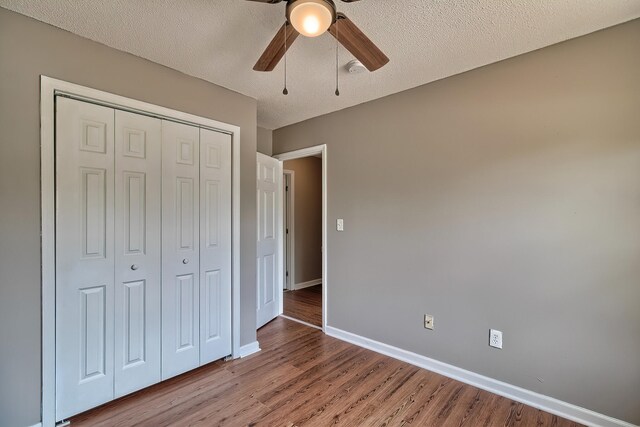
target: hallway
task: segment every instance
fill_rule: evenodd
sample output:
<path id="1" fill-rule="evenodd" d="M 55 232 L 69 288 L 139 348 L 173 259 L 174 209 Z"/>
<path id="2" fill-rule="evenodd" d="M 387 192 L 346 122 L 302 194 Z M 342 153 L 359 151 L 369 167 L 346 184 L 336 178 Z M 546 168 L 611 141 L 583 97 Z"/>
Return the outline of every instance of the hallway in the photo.
<path id="1" fill-rule="evenodd" d="M 283 310 L 283 314 L 289 317 L 300 320 L 322 328 L 322 284 L 298 290 L 284 292 Z"/>

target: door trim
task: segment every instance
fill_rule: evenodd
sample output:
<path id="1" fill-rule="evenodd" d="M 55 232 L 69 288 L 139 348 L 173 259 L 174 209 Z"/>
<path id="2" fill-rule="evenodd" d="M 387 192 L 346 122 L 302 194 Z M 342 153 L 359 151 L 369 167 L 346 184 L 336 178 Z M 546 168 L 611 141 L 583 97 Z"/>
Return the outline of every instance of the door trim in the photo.
<path id="1" fill-rule="evenodd" d="M 327 315 L 328 287 L 328 256 L 327 235 L 328 231 L 327 196 L 327 168 L 328 160 L 326 144 L 315 146 L 274 155 L 273 157 L 283 162 L 289 160 L 320 155 L 322 160 L 322 330 L 326 332 L 328 321 Z M 282 242 L 284 242 L 284 238 L 281 238 Z M 284 280 L 281 285 L 284 286 Z"/>
<path id="2" fill-rule="evenodd" d="M 55 342 L 55 197 L 55 95 L 64 95 L 88 102 L 159 118 L 195 125 L 226 133 L 232 135 L 232 355 L 235 359 L 240 356 L 240 140 L 240 127 L 109 93 L 41 75 L 40 81 L 41 169 L 41 263 L 42 321 L 42 427 L 55 427 Z"/>
<path id="3" fill-rule="evenodd" d="M 289 251 L 284 251 L 287 259 L 282 259 L 289 262 L 289 276 L 290 290 L 295 290 L 295 171 L 291 170 L 283 170 L 283 175 L 289 175 L 290 188 L 288 192 L 284 191 L 283 198 L 284 203 L 283 212 L 283 216 L 287 218 L 287 208 L 289 211 Z M 286 232 L 286 224 L 284 224 L 283 239 L 284 237 L 283 248 L 286 248 L 287 233 Z M 283 289 L 284 287 L 284 281 L 286 281 L 286 263 L 283 274 Z M 280 313 L 284 312 L 282 305 L 280 308 Z"/>

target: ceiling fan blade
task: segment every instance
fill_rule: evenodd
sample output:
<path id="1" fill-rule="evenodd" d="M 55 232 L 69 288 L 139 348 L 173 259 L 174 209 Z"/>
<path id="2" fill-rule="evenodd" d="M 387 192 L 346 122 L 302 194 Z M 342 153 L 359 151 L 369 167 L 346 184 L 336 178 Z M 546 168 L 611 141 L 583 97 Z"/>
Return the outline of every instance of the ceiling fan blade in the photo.
<path id="1" fill-rule="evenodd" d="M 380 68 L 389 62 L 389 58 L 347 17 L 342 13 L 338 13 L 336 22 L 329 28 L 329 32 L 335 37 L 337 36 L 338 41 L 366 67 L 370 71 L 374 71 Z"/>
<path id="2" fill-rule="evenodd" d="M 258 2 L 272 4 L 276 4 L 281 2 L 284 0 L 246 0 L 249 1 Z M 349 0 L 352 1 L 354 0 Z"/>
<path id="3" fill-rule="evenodd" d="M 279 30 L 253 68 L 256 71 L 272 71 L 283 57 L 285 52 L 285 42 L 284 37 L 286 25 L 287 42 L 286 43 L 287 51 L 299 35 L 299 33 L 294 29 L 292 25 L 285 23 Z"/>

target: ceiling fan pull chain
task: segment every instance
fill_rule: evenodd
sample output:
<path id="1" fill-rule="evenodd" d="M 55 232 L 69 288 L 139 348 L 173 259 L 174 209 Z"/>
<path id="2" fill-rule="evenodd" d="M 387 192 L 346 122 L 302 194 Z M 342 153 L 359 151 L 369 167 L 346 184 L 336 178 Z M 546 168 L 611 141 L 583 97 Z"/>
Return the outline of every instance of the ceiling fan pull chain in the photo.
<path id="1" fill-rule="evenodd" d="M 338 26 L 339 19 L 336 19 L 336 73 L 336 89 L 335 94 L 336 96 L 340 96 L 339 85 L 339 24 Z"/>
<path id="2" fill-rule="evenodd" d="M 284 51 L 285 49 L 284 56 L 284 84 L 283 95 L 288 95 L 287 82 L 287 23 L 285 20 L 284 31 Z"/>

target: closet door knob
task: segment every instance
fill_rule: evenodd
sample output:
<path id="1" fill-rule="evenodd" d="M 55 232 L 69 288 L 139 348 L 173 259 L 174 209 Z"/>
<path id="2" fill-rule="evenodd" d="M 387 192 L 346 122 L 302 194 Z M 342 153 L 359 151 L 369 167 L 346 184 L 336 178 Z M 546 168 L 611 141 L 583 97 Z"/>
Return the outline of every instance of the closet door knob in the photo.
<path id="1" fill-rule="evenodd" d="M 130 268 L 135 271 L 136 270 L 140 267 L 137 266 L 139 265 L 133 264 Z"/>
<path id="2" fill-rule="evenodd" d="M 185 258 L 185 260 L 184 258 L 182 262 L 183 264 L 187 264 L 189 263 L 189 259 Z"/>

